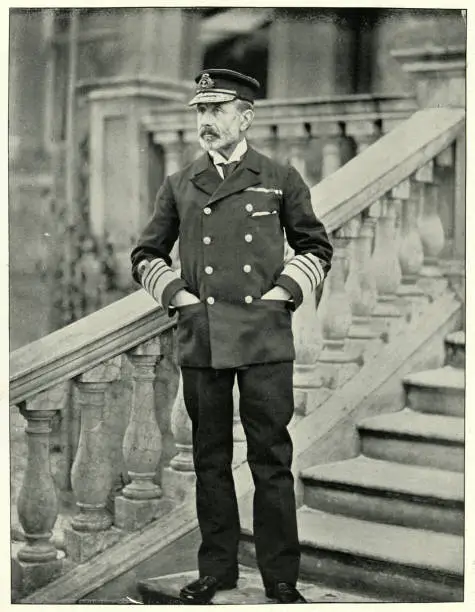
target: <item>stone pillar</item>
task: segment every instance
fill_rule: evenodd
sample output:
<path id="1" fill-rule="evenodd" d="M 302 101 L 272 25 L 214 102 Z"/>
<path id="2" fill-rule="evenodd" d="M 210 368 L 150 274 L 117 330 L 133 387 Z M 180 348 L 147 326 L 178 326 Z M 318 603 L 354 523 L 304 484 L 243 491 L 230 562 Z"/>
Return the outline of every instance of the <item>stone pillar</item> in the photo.
<path id="1" fill-rule="evenodd" d="M 465 45 L 443 47 L 431 46 L 402 50 L 395 50 L 391 52 L 392 57 L 398 60 L 405 72 L 414 79 L 417 99 L 420 107 L 445 107 L 450 106 L 465 107 L 466 59 L 466 49 Z"/>
<path id="2" fill-rule="evenodd" d="M 71 528 L 66 529 L 65 534 L 66 549 L 70 558 L 79 563 L 83 562 L 116 542 L 119 536 L 119 532 L 110 529 L 113 520 L 106 508 L 107 499 L 111 489 L 113 479 L 112 450 L 105 420 L 105 411 L 108 387 L 112 382 L 120 379 L 121 371 L 121 359 L 118 357 L 105 362 L 82 374 L 77 383 L 81 414 L 80 434 L 77 452 L 71 471 L 71 483 L 78 511 L 71 521 Z"/>
<path id="3" fill-rule="evenodd" d="M 137 238 L 149 216 L 149 139 L 141 123 L 142 117 L 148 112 L 161 104 L 183 101 L 190 92 L 188 84 L 141 76 L 108 79 L 88 93 L 90 142 L 90 213 L 91 233 L 101 238 L 108 233 L 118 260 L 118 285 L 123 288 L 130 287 L 130 248 Z"/>
<path id="4" fill-rule="evenodd" d="M 49 41 L 44 37 L 44 22 L 50 14 L 44 9 L 37 11 L 12 9 L 10 13 L 10 60 L 9 83 L 10 87 L 9 126 L 10 162 L 18 161 L 21 170 L 37 170 L 40 153 L 44 153 L 44 118 L 46 98 L 45 85 L 47 81 Z"/>
<path id="5" fill-rule="evenodd" d="M 313 10 L 297 9 L 276 9 L 276 16 L 269 28 L 268 98 L 291 98 L 307 96 L 321 96 L 354 93 L 356 31 L 344 15 L 336 10 L 326 9 Z"/>
<path id="6" fill-rule="evenodd" d="M 122 26 L 124 50 L 123 72 L 130 75 L 159 75 L 163 78 L 179 80 L 184 79 L 192 79 L 200 69 L 204 50 L 200 40 L 200 16 L 198 11 L 185 10 L 177 7 L 171 8 L 150 7 L 124 10 Z"/>

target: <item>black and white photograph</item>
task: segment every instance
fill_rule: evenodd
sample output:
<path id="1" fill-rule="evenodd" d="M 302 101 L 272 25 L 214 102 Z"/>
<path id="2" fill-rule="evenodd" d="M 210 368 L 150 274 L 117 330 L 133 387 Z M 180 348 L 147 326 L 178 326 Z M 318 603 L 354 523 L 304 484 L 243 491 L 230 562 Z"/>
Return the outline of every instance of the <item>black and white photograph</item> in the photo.
<path id="1" fill-rule="evenodd" d="M 391 604 L 468 604 L 474 562 L 467 561 L 465 402 L 467 166 L 467 58 L 471 12 L 463 7 L 375 3 L 320 5 L 182 3 L 135 6 L 125 3 L 21 4 L 5 9 L 8 57 L 4 90 L 8 99 L 7 244 L 8 377 L 4 408 L 9 487 L 5 521 L 10 557 L 6 605 L 246 605 Z"/>

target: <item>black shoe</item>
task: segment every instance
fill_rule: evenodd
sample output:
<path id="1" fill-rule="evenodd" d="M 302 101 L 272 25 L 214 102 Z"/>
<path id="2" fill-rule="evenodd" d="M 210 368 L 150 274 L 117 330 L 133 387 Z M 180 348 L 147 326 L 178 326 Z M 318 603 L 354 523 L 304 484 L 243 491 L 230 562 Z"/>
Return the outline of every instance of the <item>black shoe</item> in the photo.
<path id="1" fill-rule="evenodd" d="M 237 580 L 219 579 L 213 576 L 204 576 L 183 587 L 180 592 L 180 598 L 184 603 L 193 604 L 208 604 L 212 599 L 217 591 L 236 589 L 237 584 Z"/>
<path id="2" fill-rule="evenodd" d="M 284 582 L 280 582 L 265 589 L 266 595 L 269 599 L 275 600 L 279 603 L 287 604 L 296 603 L 308 603 L 305 599 L 293 585 Z"/>

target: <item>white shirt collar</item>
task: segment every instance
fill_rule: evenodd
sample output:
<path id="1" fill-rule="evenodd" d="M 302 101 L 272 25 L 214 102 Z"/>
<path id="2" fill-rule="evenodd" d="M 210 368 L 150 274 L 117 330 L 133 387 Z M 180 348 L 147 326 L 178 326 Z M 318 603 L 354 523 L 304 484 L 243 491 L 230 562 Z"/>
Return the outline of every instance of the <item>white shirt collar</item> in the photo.
<path id="1" fill-rule="evenodd" d="M 209 151 L 209 154 L 212 159 L 214 164 L 218 168 L 218 172 L 221 168 L 217 164 L 227 164 L 239 161 L 243 157 L 246 152 L 248 148 L 247 142 L 245 138 L 239 141 L 229 158 L 227 159 L 218 151 Z"/>

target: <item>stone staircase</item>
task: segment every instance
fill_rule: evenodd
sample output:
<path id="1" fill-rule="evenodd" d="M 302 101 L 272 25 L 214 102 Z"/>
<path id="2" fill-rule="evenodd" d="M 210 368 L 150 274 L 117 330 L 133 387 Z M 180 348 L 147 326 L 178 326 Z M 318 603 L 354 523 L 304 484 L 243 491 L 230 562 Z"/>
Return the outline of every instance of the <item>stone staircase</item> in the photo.
<path id="1" fill-rule="evenodd" d="M 463 334 L 448 336 L 443 361 L 443 339 L 463 321 L 463 255 L 454 247 L 444 251 L 445 235 L 462 235 L 464 200 L 458 187 L 464 168 L 464 159 L 453 154 L 464 145 L 464 109 L 432 108 L 415 113 L 310 190 L 335 245 L 332 274 L 317 309 L 313 299 L 296 311 L 293 323 L 296 341 L 296 413 L 291 423 L 298 501 L 303 554 L 300 586 L 310 601 L 447 601 L 461 598 L 462 493 L 460 480 L 463 467 Z M 193 492 L 192 437 L 175 356 L 176 324 L 143 290 L 130 295 L 10 354 L 10 401 L 20 444 L 12 444 L 13 470 L 16 481 L 12 541 L 12 599 L 22 603 L 126 603 L 139 598 L 137 583 L 156 575 L 149 592 L 155 593 L 168 575 L 168 597 L 195 573 L 198 530 Z M 244 454 L 232 465 L 242 521 L 242 579 L 237 590 L 222 596 L 249 602 L 249 588 L 262 603 L 263 593 L 254 563 L 249 501 L 252 496 L 252 480 Z M 461 223 L 445 230 L 442 219 L 450 210 Z M 234 442 L 243 442 L 236 413 Z"/>
<path id="2" fill-rule="evenodd" d="M 440 368 L 407 375 L 403 379 L 407 405 L 399 411 L 366 418 L 357 423 L 361 454 L 354 458 L 305 468 L 299 474 L 304 486 L 303 504 L 298 511 L 299 532 L 302 545 L 301 590 L 310 602 L 434 602 L 463 601 L 464 467 L 464 382 L 465 332 L 454 332 L 445 339 L 446 365 Z M 214 603 L 266 603 L 255 564 L 251 504 L 241 511 L 242 533 L 241 551 L 242 576 L 237 590 L 219 593 Z M 181 573 L 142 581 L 139 587 L 144 603 L 177 603 L 179 588 L 197 574 Z"/>

